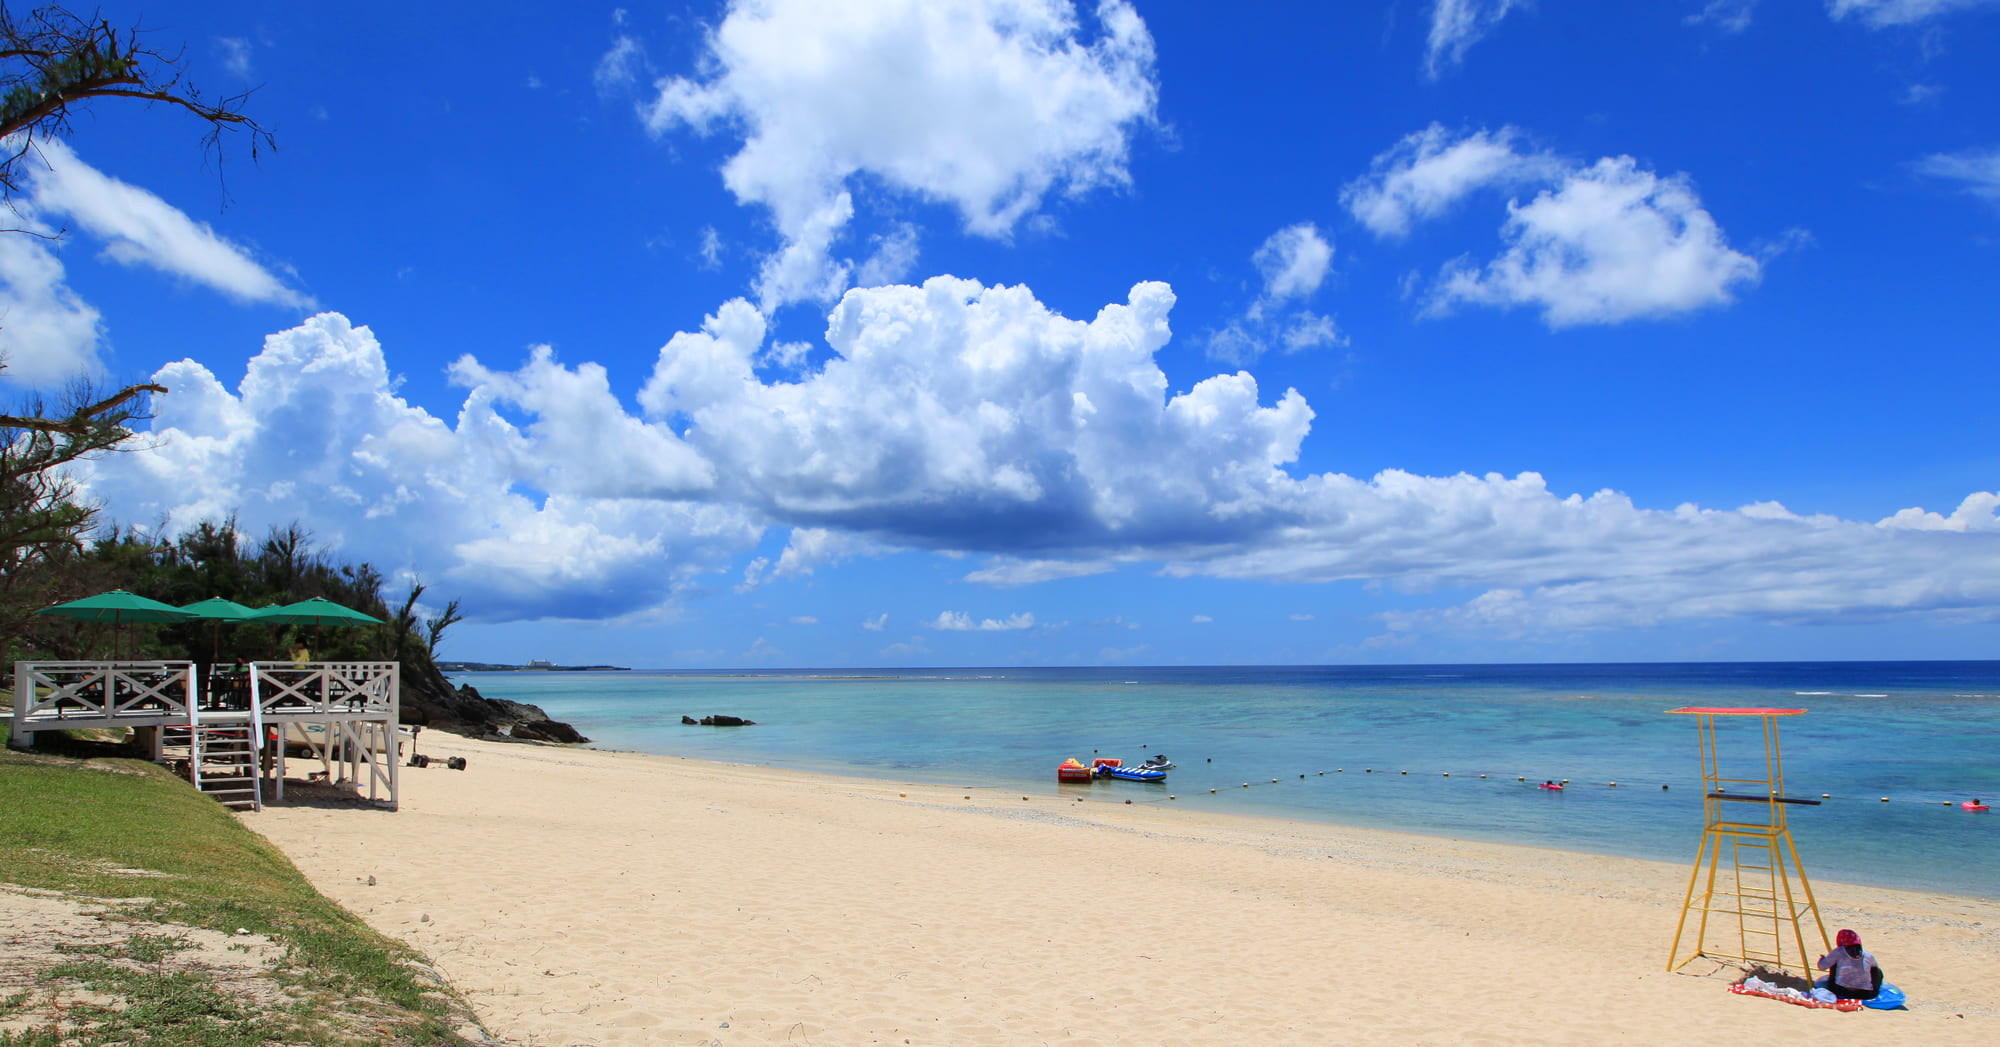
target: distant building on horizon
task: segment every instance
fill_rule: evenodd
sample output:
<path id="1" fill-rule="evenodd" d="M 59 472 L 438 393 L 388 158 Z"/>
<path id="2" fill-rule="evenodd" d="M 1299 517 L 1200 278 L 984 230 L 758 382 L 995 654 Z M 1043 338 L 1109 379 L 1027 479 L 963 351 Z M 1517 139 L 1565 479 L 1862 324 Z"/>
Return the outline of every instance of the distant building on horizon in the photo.
<path id="1" fill-rule="evenodd" d="M 528 662 L 525 667 L 528 669 L 551 669 L 555 668 L 554 663 L 545 659 L 536 659 Z"/>

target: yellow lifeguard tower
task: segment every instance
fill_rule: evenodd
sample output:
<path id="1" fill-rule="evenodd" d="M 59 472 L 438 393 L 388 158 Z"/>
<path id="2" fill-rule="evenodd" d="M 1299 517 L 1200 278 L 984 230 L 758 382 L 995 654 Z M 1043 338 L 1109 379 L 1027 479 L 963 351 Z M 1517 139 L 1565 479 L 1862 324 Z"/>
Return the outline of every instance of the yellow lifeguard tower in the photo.
<path id="1" fill-rule="evenodd" d="M 1825 929 L 1785 820 L 1792 805 L 1818 805 L 1821 801 L 1784 796 L 1777 718 L 1805 714 L 1804 709 L 1688 707 L 1667 712 L 1696 717 L 1702 763 L 1704 833 L 1684 902 L 1667 969 L 1674 972 L 1697 958 L 1764 964 L 1777 969 L 1796 968 L 1810 979 L 1814 954 L 1807 951 L 1805 921 L 1809 915 L 1823 952 L 1829 951 Z M 1757 717 L 1762 723 L 1765 765 L 1763 778 L 1724 776 L 1716 733 L 1717 718 Z M 1691 913 L 1700 913 L 1690 953 L 1681 952 Z M 1711 915 L 1734 919 L 1734 942 L 1726 919 L 1711 929 Z M 1721 862 L 1726 848 L 1731 862 L 1725 879 Z"/>

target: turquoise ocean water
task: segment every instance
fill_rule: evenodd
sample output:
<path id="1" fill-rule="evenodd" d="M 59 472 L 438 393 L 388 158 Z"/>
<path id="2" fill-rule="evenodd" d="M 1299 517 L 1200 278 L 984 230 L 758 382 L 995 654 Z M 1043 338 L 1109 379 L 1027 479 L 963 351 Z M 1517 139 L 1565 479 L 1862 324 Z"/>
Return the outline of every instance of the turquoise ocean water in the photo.
<path id="1" fill-rule="evenodd" d="M 2000 898 L 2000 812 L 1978 815 L 1958 808 L 1966 798 L 2000 801 L 2000 662 L 1768 663 L 1471 666 L 866 670 L 723 672 L 453 673 L 489 697 L 534 702 L 607 748 L 1046 796 L 1084 795 L 1691 863 L 1701 828 L 1697 737 L 1693 718 L 1663 713 L 1685 705 L 1805 707 L 1807 715 L 1780 720 L 1787 794 L 1834 799 L 1793 810 L 1791 828 L 1810 877 Z M 1132 763 L 1157 751 L 1180 765 L 1164 786 L 1117 782 L 1058 786 L 1053 769 L 1065 757 L 1118 756 Z M 1719 723 L 1725 773 L 1761 776 L 1763 738 L 1755 719 Z M 681 715 L 739 715 L 759 722 L 741 730 L 683 726 Z M 1535 782 L 1568 778 L 1562 794 L 1537 790 Z"/>

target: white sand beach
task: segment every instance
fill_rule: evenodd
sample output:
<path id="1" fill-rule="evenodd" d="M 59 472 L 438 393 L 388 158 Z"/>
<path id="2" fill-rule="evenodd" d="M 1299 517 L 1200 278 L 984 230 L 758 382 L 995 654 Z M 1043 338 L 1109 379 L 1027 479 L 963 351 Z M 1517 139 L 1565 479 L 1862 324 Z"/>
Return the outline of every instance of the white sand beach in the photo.
<path id="1" fill-rule="evenodd" d="M 401 812 L 325 807 L 273 808 L 244 818 L 283 849 L 322 890 L 382 930 L 423 950 L 469 999 L 495 1038 L 529 1045 L 1072 1045 L 1773 1043 L 1835 1036 L 1874 1045 L 2000 1043 L 2000 902 L 1814 882 L 1828 928 L 1854 926 L 1912 1002 L 1908 1012 L 1835 1013 L 1727 993 L 1736 972 L 1702 960 L 1675 974 L 1664 969 L 1688 872 L 1687 866 L 1204 813 L 1193 802 L 1148 806 L 842 778 L 632 754 L 478 742 L 426 732 L 422 752 L 468 757 L 467 770 L 405 769 Z"/>

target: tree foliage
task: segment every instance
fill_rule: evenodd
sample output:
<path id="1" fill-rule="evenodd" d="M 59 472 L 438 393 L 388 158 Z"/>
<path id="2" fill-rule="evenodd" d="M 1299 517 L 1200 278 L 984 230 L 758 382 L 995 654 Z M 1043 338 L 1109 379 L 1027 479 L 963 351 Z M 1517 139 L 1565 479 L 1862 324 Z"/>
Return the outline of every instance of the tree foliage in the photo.
<path id="1" fill-rule="evenodd" d="M 0 415 L 0 639 L 15 635 L 33 609 L 67 599 L 64 590 L 82 579 L 72 568 L 85 549 L 85 541 L 97 522 L 98 507 L 79 498 L 66 466 L 119 448 L 132 438 L 131 423 L 149 416 L 150 395 L 166 391 L 159 385 L 135 385 L 106 396 L 85 384 L 73 386 L 55 407 L 32 397 L 19 415 Z"/>
<path id="2" fill-rule="evenodd" d="M 21 14 L 0 2 L 0 144 L 0 196 L 10 197 L 17 189 L 17 169 L 39 138 L 67 136 L 73 109 L 97 98 L 126 98 L 186 110 L 209 125 L 203 144 L 221 160 L 222 135 L 240 132 L 249 138 L 252 158 L 276 147 L 271 133 L 242 111 L 249 91 L 208 101 L 185 77 L 180 54 L 168 55 L 148 47 L 139 28 L 121 30 L 94 14 L 86 19 L 58 5 L 39 6 Z"/>
<path id="3" fill-rule="evenodd" d="M 199 621 L 160 627 L 138 627 L 136 640 L 126 640 L 138 658 L 226 662 L 238 657 L 251 660 L 279 658 L 296 643 L 314 644 L 313 657 L 322 660 L 396 660 L 410 670 L 430 670 L 439 619 L 456 620 L 456 600 L 442 614 L 420 624 L 416 604 L 424 589 L 417 584 L 399 613 L 392 612 L 381 595 L 385 579 L 372 565 L 339 562 L 315 545 L 310 532 L 298 523 L 272 528 L 261 541 L 249 541 L 231 520 L 202 522 L 171 541 L 116 527 L 64 560 L 63 569 L 80 596 L 117 587 L 177 606 L 219 596 L 255 608 L 321 597 L 384 620 L 382 625 L 322 629 L 251 622 L 228 624 Z M 109 627 L 38 615 L 27 619 L 10 642 L 9 658 L 85 659 L 106 656 L 114 642 Z"/>

